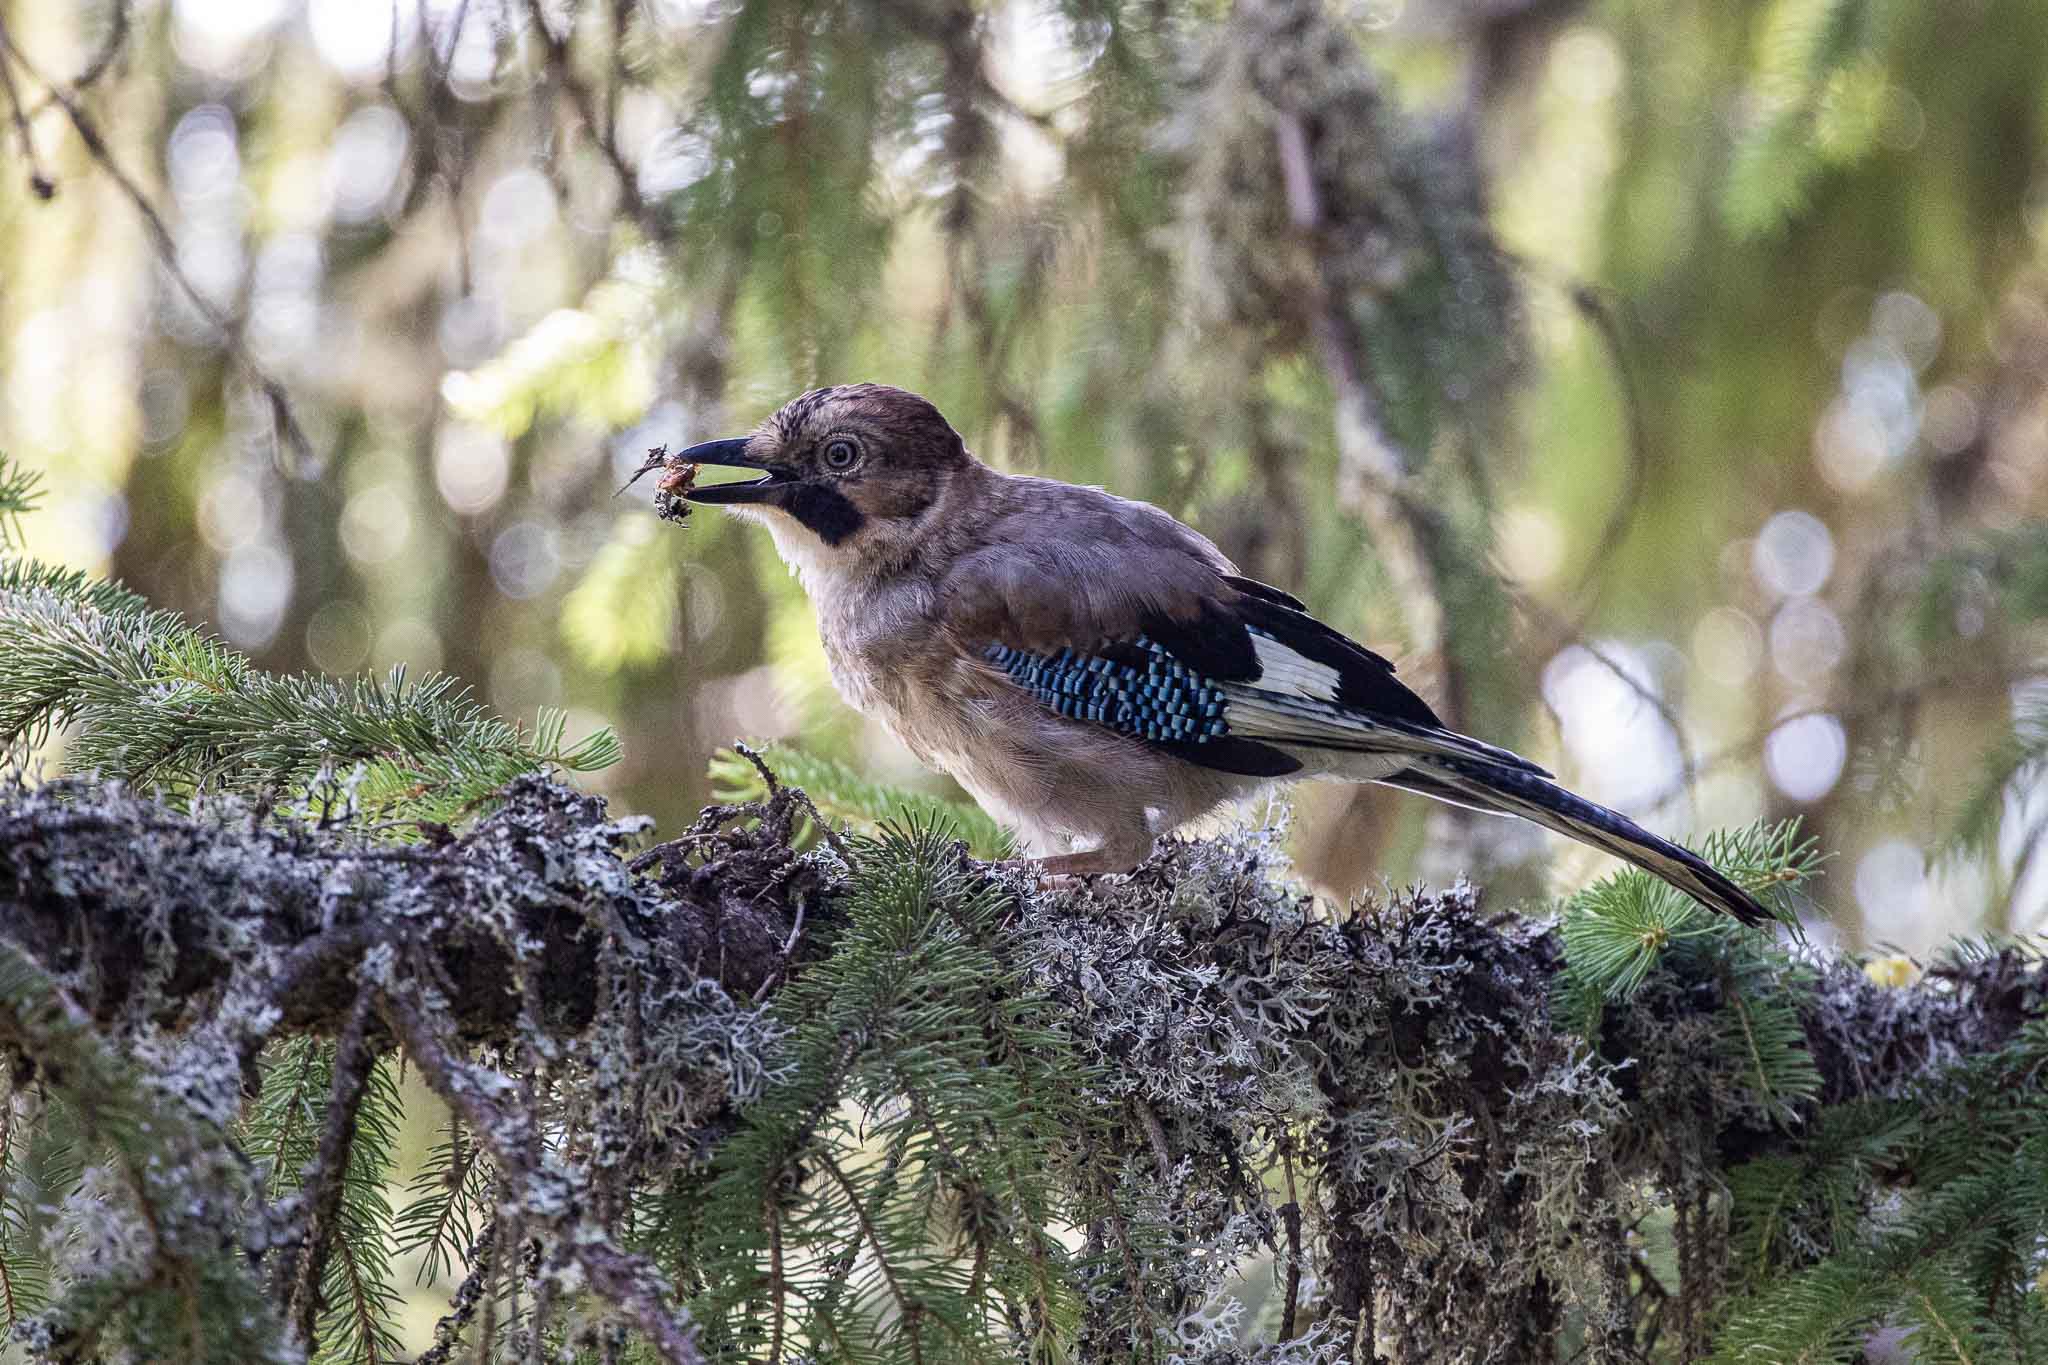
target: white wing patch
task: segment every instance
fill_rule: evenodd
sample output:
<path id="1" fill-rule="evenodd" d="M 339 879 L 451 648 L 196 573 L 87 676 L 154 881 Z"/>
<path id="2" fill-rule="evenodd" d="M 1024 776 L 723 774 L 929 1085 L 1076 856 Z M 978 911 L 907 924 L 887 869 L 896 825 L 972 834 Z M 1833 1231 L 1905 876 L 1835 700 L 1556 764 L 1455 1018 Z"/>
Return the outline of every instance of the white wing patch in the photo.
<path id="1" fill-rule="evenodd" d="M 1256 686 L 1263 690 L 1284 693 L 1321 701 L 1335 701 L 1340 684 L 1339 671 L 1326 664 L 1307 658 L 1280 641 L 1254 629 L 1250 636 L 1261 670 Z"/>

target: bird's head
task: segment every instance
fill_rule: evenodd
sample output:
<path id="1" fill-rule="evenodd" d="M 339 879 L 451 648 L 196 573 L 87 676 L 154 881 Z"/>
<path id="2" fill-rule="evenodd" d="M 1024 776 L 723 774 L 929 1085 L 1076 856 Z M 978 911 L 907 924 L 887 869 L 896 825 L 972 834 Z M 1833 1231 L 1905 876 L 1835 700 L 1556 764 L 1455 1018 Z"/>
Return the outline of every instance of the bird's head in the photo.
<path id="1" fill-rule="evenodd" d="M 883 385 L 863 383 L 811 390 L 788 402 L 747 437 L 703 443 L 681 452 L 674 460 L 760 470 L 755 479 L 694 487 L 686 494 L 692 502 L 718 505 L 767 523 L 791 560 L 856 562 L 880 559 L 913 544 L 958 477 L 977 466 L 960 437 L 933 404 L 915 393 Z"/>

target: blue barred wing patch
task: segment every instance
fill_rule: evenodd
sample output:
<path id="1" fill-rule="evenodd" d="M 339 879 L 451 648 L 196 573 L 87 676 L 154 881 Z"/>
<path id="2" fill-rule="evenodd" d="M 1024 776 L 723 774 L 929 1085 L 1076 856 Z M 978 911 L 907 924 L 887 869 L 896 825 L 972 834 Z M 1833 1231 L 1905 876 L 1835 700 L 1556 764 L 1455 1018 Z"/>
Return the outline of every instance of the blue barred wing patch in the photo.
<path id="1" fill-rule="evenodd" d="M 1227 735 L 1224 687 L 1189 669 L 1149 637 L 1141 635 L 1134 641 L 1094 652 L 1065 649 L 1046 655 L 992 643 L 983 655 L 1017 684 L 1060 715 L 1093 722 L 1152 743 L 1208 743 Z"/>

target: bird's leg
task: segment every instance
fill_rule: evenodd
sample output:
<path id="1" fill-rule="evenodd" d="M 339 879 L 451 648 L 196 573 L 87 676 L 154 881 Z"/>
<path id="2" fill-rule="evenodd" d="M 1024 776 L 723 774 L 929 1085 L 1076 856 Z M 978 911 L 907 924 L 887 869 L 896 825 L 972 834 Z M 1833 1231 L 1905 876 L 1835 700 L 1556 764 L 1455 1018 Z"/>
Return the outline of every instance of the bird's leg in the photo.
<path id="1" fill-rule="evenodd" d="M 1131 871 L 1143 857 L 1133 860 L 1115 850 L 1089 850 L 1038 858 L 1021 860 L 1024 865 L 1034 868 L 1045 876 L 1053 878 L 1075 878 Z"/>
<path id="2" fill-rule="evenodd" d="M 1155 841 L 1149 830 L 1139 830 L 1126 837 L 1110 837 L 1095 849 L 1019 860 L 1020 864 L 1034 869 L 1047 878 L 1077 878 L 1133 871 L 1151 852 Z"/>

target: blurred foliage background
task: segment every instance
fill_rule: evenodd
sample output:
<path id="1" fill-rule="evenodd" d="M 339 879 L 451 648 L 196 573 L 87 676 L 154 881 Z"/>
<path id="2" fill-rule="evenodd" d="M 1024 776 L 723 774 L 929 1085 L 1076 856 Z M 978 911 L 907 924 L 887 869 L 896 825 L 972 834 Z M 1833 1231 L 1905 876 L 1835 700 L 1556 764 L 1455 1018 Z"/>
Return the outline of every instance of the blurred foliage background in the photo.
<path id="1" fill-rule="evenodd" d="M 1402 666 L 1457 724 L 1530 753 L 1587 793 L 1679 835 L 1797 813 L 1836 855 L 1812 905 L 1824 935 L 1918 952 L 1956 932 L 2041 926 L 2048 533 L 2048 9 L 2033 0 L 1330 0 L 1329 4 L 1079 0 L 81 0 L 0 0 L 0 447 L 47 475 L 51 508 L 26 525 L 29 552 L 117 576 L 279 669 L 449 671 L 515 719 L 566 706 L 572 736 L 616 726 L 625 761 L 589 780 L 672 829 L 707 798 L 707 759 L 735 736 L 793 741 L 869 776 L 946 789 L 832 696 L 805 603 L 763 537 L 704 511 L 676 529 L 615 489 L 649 446 L 739 433 L 805 386 L 874 378 L 931 394 L 986 460 L 1155 500 Z M 1587 880 L 1597 859 L 1503 824 L 1477 828 L 1411 797 L 1304 791 L 1294 839 L 1304 872 L 1336 893 L 1471 870 L 1503 904 Z"/>

